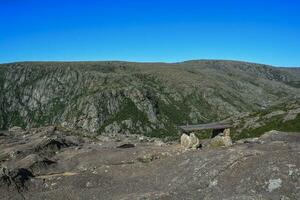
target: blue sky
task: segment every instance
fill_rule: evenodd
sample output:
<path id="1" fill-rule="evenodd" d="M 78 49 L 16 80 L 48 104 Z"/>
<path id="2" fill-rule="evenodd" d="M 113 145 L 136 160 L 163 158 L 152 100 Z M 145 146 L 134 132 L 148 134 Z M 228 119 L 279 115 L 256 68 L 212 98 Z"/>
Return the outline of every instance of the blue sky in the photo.
<path id="1" fill-rule="evenodd" d="M 154 0 L 150 1 L 136 0 L 82 0 L 0 0 L 0 63 L 19 61 L 66 61 L 89 60 L 116 60 L 139 61 L 153 61 L 174 62 L 193 59 L 224 59 L 248 61 L 269 64 L 279 66 L 300 66 L 300 2 L 288 0 L 282 1 L 254 0 L 200 1 L 186 0 L 182 1 L 170 0 Z"/>

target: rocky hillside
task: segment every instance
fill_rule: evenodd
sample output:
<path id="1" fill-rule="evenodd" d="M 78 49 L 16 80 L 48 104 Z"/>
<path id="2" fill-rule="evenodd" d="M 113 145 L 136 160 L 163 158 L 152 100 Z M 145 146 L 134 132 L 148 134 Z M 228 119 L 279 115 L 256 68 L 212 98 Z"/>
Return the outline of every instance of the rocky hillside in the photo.
<path id="1" fill-rule="evenodd" d="M 0 127 L 5 130 L 12 126 L 33 127 L 53 124 L 72 129 L 76 129 L 92 133 L 110 134 L 121 133 L 135 133 L 159 137 L 172 137 L 178 134 L 177 125 L 216 121 L 239 115 L 245 112 L 258 111 L 300 97 L 300 74 L 298 69 L 278 68 L 251 63 L 228 61 L 201 60 L 170 64 L 164 63 L 138 63 L 116 62 L 31 62 L 4 64 L 0 65 Z"/>
<path id="2" fill-rule="evenodd" d="M 293 100 L 273 106 L 265 110 L 251 113 L 245 113 L 242 115 L 234 116 L 228 119 L 235 126 L 232 130 L 232 135 L 234 140 L 243 139 L 241 138 L 257 137 L 261 136 L 265 132 L 273 130 L 293 132 L 300 132 L 300 99 Z"/>

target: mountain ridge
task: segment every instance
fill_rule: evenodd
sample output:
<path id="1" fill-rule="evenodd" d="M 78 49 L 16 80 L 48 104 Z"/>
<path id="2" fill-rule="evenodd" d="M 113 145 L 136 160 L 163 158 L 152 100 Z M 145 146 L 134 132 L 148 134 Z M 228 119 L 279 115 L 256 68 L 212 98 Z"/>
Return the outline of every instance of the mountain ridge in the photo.
<path id="1" fill-rule="evenodd" d="M 177 137 L 179 132 L 176 126 L 187 123 L 194 124 L 221 120 L 246 112 L 256 111 L 300 97 L 300 73 L 296 73 L 297 69 L 281 68 L 246 62 L 214 60 L 199 60 L 177 63 L 153 63 L 119 62 L 108 61 L 98 62 L 20 62 L 0 65 L 1 74 L 0 79 L 1 94 L 0 101 L 0 128 L 6 129 L 12 126 L 30 127 L 48 125 L 59 125 L 69 128 L 100 134 L 123 134 L 138 133 L 150 136 L 169 137 Z"/>
<path id="2" fill-rule="evenodd" d="M 295 69 L 300 68 L 299 66 L 287 66 L 275 65 L 264 63 L 249 61 L 238 60 L 230 59 L 188 59 L 190 60 L 175 61 L 171 62 L 161 61 L 140 61 L 120 60 L 70 60 L 32 60 L 16 61 L 4 62 L 0 63 L 0 65 L 12 64 L 23 63 L 103 63 L 107 62 L 118 63 L 126 63 L 147 64 L 181 64 L 191 62 L 208 62 L 210 61 L 215 62 L 213 61 L 220 62 L 225 62 L 242 63 L 249 64 L 262 65 L 274 68 L 293 69 Z"/>

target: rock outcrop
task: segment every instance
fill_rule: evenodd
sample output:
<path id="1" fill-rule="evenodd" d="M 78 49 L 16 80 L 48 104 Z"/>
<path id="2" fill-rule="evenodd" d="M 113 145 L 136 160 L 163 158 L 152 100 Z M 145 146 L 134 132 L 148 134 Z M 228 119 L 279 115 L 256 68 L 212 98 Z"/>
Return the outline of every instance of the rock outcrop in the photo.
<path id="1" fill-rule="evenodd" d="M 181 146 L 186 149 L 196 149 L 200 146 L 200 142 L 199 140 L 194 133 L 190 133 L 190 135 L 184 134 L 183 133 L 180 139 L 181 145 Z"/>
<path id="2" fill-rule="evenodd" d="M 274 106 L 269 108 L 269 109 L 241 115 L 232 116 L 228 121 L 232 122 L 234 128 L 233 134 L 230 135 L 235 141 L 242 139 L 258 137 L 264 133 L 273 130 L 277 130 L 285 132 L 285 131 L 290 132 L 300 132 L 300 99 L 292 99 L 285 103 Z"/>
<path id="3" fill-rule="evenodd" d="M 224 132 L 211 139 L 210 144 L 211 147 L 228 147 L 232 145 L 232 140 L 230 136 L 230 129 L 225 129 Z"/>
<path id="4" fill-rule="evenodd" d="M 179 143 L 169 143 L 162 146 L 155 145 L 155 140 L 144 137 L 143 141 L 139 140 L 139 136 L 130 135 L 117 138 L 112 135 L 104 136 L 106 141 L 95 138 L 78 136 L 75 132 L 65 131 L 59 128 L 51 133 L 47 127 L 36 130 L 28 130 L 26 136 L 16 132 L 1 132 L 0 137 L 0 199 L 47 199 L 51 200 L 64 199 L 97 199 L 101 200 L 112 199 L 170 199 L 174 200 L 191 199 L 236 199 L 267 200 L 300 199 L 300 161 L 299 157 L 300 147 L 300 133 L 288 133 L 273 131 L 267 133 L 253 141 L 234 144 L 229 148 L 210 148 L 205 146 L 197 151 L 183 151 Z M 56 153 L 44 154 L 49 151 L 48 143 L 40 142 L 47 138 L 56 139 L 61 143 L 68 144 L 57 148 L 50 147 Z M 8 155 L 11 151 L 18 152 L 13 158 Z M 125 143 L 128 148 L 116 148 Z M 36 146 L 40 147 L 38 153 L 34 150 Z"/>
<path id="5" fill-rule="evenodd" d="M 9 128 L 9 131 L 12 132 L 21 132 L 24 130 L 22 128 L 18 126 L 16 126 Z"/>

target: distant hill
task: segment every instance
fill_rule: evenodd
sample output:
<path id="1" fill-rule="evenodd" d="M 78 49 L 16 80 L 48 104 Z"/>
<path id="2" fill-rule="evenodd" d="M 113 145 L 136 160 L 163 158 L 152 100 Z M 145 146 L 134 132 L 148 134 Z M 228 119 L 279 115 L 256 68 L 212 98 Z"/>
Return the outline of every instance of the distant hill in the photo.
<path id="1" fill-rule="evenodd" d="M 186 123 L 192 124 L 216 121 L 239 115 L 246 112 L 258 112 L 284 103 L 300 97 L 300 70 L 296 68 L 278 68 L 265 65 L 233 61 L 209 60 L 196 60 L 177 63 L 141 63 L 119 62 L 28 62 L 4 64 L 0 64 L 0 128 L 5 129 L 16 125 L 25 127 L 40 126 L 51 124 L 60 125 L 67 128 L 77 129 L 89 132 L 102 134 L 109 133 L 123 134 L 130 133 L 138 133 L 150 136 L 171 137 L 178 135 L 177 126 Z"/>

